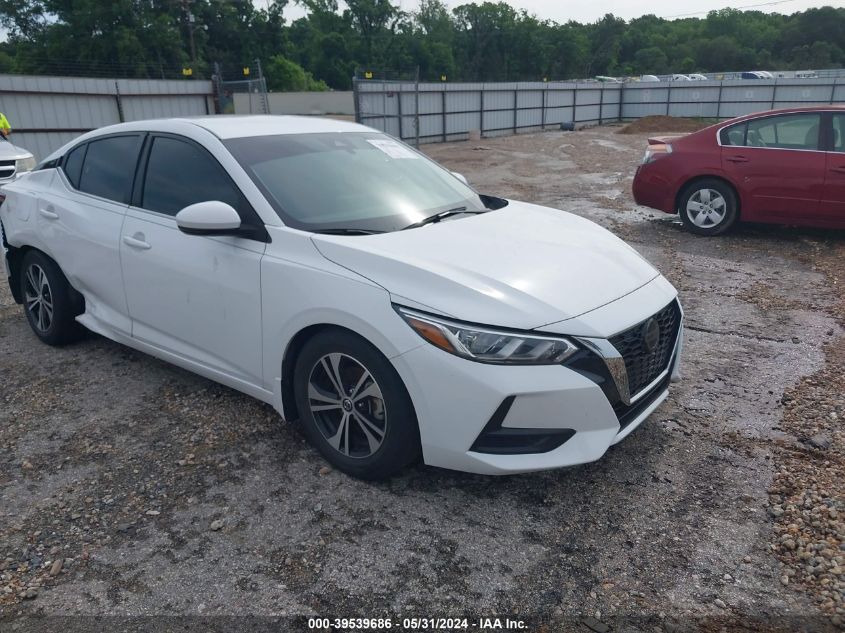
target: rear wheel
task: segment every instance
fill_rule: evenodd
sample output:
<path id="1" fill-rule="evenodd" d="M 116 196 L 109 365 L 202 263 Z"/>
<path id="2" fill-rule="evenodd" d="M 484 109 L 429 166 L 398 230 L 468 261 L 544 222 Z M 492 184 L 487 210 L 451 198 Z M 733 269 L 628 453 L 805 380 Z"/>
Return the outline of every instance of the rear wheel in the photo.
<path id="1" fill-rule="evenodd" d="M 20 287 L 22 292 L 26 316 L 31 328 L 38 338 L 45 343 L 56 346 L 67 344 L 80 339 L 84 334 L 84 329 L 74 318 L 82 312 L 82 303 L 78 295 L 73 289 L 56 263 L 41 252 L 32 250 L 26 253 L 20 267 Z"/>
<path id="2" fill-rule="evenodd" d="M 693 183 L 686 188 L 680 199 L 679 210 L 682 221 L 687 229 L 696 234 L 708 236 L 718 235 L 725 232 L 736 222 L 738 215 L 738 206 L 736 196 L 732 188 L 723 181 L 716 179 L 702 179 Z"/>
<path id="3" fill-rule="evenodd" d="M 339 330 L 331 330 L 317 335 L 306 343 L 297 359 L 294 375 L 295 399 L 305 434 L 331 464 L 348 474 L 365 479 L 379 479 L 389 477 L 416 459 L 420 453 L 419 435 L 415 413 L 409 396 L 399 376 L 388 360 L 373 346 L 356 335 Z"/>

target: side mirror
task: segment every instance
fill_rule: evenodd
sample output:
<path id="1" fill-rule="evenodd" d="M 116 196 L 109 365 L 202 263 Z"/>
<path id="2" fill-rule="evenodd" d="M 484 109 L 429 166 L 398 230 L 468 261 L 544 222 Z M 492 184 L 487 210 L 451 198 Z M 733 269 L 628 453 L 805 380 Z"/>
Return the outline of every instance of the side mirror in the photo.
<path id="1" fill-rule="evenodd" d="M 451 171 L 452 175 L 465 184 L 465 185 L 470 186 L 468 181 L 466 177 L 462 174 L 457 172 Z"/>
<path id="2" fill-rule="evenodd" d="M 190 235 L 228 235 L 236 233 L 241 228 L 241 220 L 236 210 L 228 204 L 220 201 L 207 201 L 194 204 L 184 208 L 176 216 L 177 227 L 183 232 Z"/>

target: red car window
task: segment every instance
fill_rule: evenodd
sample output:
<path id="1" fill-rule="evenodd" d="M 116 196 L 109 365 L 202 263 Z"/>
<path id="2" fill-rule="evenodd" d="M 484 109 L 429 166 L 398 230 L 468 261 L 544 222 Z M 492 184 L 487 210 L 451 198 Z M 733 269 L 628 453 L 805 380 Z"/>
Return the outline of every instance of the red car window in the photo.
<path id="1" fill-rule="evenodd" d="M 811 113 L 805 114 L 795 114 L 766 117 L 749 121 L 746 137 L 746 146 L 804 150 L 817 150 L 819 145 L 820 115 Z"/>
<path id="2" fill-rule="evenodd" d="M 845 114 L 835 114 L 833 117 L 833 139 L 834 151 L 839 152 L 845 152 Z"/>

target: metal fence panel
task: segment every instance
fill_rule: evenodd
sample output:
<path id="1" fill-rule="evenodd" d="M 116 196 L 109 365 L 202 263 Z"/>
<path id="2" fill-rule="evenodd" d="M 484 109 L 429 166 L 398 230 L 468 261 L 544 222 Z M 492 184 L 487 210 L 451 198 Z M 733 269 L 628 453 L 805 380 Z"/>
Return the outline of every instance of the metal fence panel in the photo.
<path id="1" fill-rule="evenodd" d="M 58 132 L 50 131 L 44 132 L 41 131 L 37 132 L 15 132 L 11 139 L 14 144 L 27 149 L 39 160 L 47 156 L 67 143 L 71 141 L 80 134 L 76 132 Z"/>
<path id="2" fill-rule="evenodd" d="M 540 127 L 542 124 L 542 108 L 533 108 L 531 109 L 523 109 L 517 111 L 516 124 L 517 128 L 523 128 Z"/>
<path id="3" fill-rule="evenodd" d="M 515 97 L 516 93 L 512 90 L 498 90 L 484 90 L 484 107 L 488 110 L 514 109 L 515 105 Z"/>
<path id="4" fill-rule="evenodd" d="M 91 78 L 0 75 L 0 109 L 9 119 L 14 132 L 12 139 L 14 143 L 28 149 L 40 160 L 82 133 L 119 122 L 150 118 L 203 115 L 208 114 L 211 108 L 212 83 L 204 81 L 125 80 Z"/>
<path id="5" fill-rule="evenodd" d="M 574 89 L 550 89 L 547 94 L 547 107 L 552 108 L 560 106 L 570 106 L 574 104 L 575 96 L 575 90 Z"/>
<path id="6" fill-rule="evenodd" d="M 716 119 L 722 119 L 772 108 L 815 103 L 845 102 L 845 82 L 832 78 L 813 79 L 744 80 L 629 84 L 582 82 L 423 83 L 375 81 L 356 81 L 356 118 L 362 123 L 400 136 L 404 139 L 424 142 L 465 139 L 476 130 L 484 136 L 496 136 L 569 123 L 583 125 L 626 120 L 652 115 Z"/>
<path id="7" fill-rule="evenodd" d="M 188 96 L 176 96 L 164 99 L 159 96 L 132 96 L 121 98 L 125 121 L 187 116 L 203 116 L 209 114 L 208 104 L 203 100 Z"/>
<path id="8" fill-rule="evenodd" d="M 0 93 L 0 108 L 9 119 L 14 130 L 48 130 L 55 129 L 78 130 L 89 130 L 94 128 L 119 122 L 118 110 L 115 97 L 106 95 L 84 94 L 77 95 L 36 92 L 37 93 Z"/>

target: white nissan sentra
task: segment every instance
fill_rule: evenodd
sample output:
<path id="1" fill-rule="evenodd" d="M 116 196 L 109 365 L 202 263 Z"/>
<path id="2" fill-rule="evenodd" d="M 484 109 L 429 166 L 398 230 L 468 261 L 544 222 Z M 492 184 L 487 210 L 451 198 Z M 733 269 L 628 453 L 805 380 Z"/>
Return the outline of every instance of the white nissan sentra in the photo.
<path id="1" fill-rule="evenodd" d="M 598 225 L 567 212 L 476 193 L 465 181 L 390 136 L 356 124 L 310 117 L 216 117 L 133 122 L 100 129 L 74 140 L 2 190 L 6 198 L 0 210 L 9 283 L 35 334 L 48 345 L 67 344 L 87 329 L 207 377 L 273 405 L 285 419 L 300 420 L 304 433 L 335 467 L 367 479 L 389 476 L 421 456 L 426 464 L 477 473 L 502 474 L 560 467 L 594 461 L 641 424 L 667 396 L 668 383 L 677 378 L 682 342 L 682 312 L 674 287 L 634 250 Z"/>

